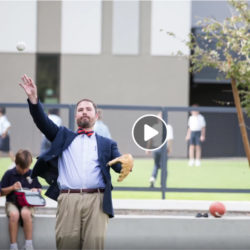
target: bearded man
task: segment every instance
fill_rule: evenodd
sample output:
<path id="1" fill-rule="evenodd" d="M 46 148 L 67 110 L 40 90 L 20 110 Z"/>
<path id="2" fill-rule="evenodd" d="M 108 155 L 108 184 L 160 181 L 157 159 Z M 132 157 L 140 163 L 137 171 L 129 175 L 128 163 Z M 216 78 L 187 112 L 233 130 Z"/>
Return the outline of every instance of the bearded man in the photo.
<path id="1" fill-rule="evenodd" d="M 56 245 L 58 249 L 103 249 L 106 230 L 108 222 L 108 218 L 114 216 L 111 195 L 112 186 L 111 181 L 110 168 L 122 175 L 121 180 L 126 177 L 133 167 L 131 154 L 126 158 L 126 162 L 124 168 L 116 142 L 107 138 L 100 136 L 93 131 L 93 127 L 98 117 L 96 104 L 92 101 L 88 99 L 82 99 L 76 104 L 75 118 L 78 128 L 77 132 L 72 131 L 63 126 L 59 127 L 49 119 L 45 113 L 39 100 L 36 85 L 30 77 L 24 75 L 20 84 L 28 97 L 28 101 L 30 112 L 36 125 L 51 143 L 50 149 L 39 157 L 35 165 L 32 173 L 32 177 L 41 176 L 48 182 L 50 186 L 45 194 L 58 202 L 56 221 Z"/>

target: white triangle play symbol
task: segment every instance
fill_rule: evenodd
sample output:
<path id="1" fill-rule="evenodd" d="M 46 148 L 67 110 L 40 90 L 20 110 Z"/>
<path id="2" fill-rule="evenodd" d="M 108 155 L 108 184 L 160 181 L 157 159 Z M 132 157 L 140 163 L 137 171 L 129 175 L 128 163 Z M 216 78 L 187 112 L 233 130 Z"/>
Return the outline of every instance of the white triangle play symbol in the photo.
<path id="1" fill-rule="evenodd" d="M 146 124 L 144 124 L 144 141 L 148 141 L 149 140 L 155 136 L 159 134 L 159 132 L 155 129 Z"/>

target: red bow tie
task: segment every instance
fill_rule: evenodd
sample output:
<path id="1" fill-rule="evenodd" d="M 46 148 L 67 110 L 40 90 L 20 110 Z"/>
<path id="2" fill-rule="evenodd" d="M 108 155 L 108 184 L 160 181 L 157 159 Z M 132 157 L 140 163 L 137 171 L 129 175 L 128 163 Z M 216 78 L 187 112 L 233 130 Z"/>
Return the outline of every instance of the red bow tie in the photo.
<path id="1" fill-rule="evenodd" d="M 89 138 L 92 134 L 93 136 L 94 131 L 92 130 L 90 130 L 88 131 L 82 128 L 78 128 L 77 133 L 80 134 L 86 134 Z"/>

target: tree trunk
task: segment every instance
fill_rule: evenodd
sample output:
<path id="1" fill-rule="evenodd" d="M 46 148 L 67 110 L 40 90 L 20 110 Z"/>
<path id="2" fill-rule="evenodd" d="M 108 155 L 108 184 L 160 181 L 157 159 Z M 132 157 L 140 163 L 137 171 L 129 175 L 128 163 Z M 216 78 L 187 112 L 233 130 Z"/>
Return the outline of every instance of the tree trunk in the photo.
<path id="1" fill-rule="evenodd" d="M 240 101 L 238 90 L 236 84 L 236 80 L 233 78 L 231 78 L 231 82 L 233 95 L 235 104 L 237 111 L 237 113 L 239 124 L 242 137 L 244 148 L 248 161 L 250 167 L 250 148 L 249 144 L 248 135 L 246 129 L 245 123 Z"/>

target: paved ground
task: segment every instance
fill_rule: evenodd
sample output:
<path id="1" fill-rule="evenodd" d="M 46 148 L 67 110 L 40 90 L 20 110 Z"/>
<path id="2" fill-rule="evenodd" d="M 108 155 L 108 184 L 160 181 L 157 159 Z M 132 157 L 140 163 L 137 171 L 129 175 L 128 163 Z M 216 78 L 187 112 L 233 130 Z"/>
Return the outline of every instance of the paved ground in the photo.
<path id="1" fill-rule="evenodd" d="M 191 215 L 195 216 L 197 212 L 208 212 L 210 204 L 213 202 L 211 201 L 202 201 L 180 200 L 137 200 L 113 199 L 113 203 L 116 215 L 131 215 L 135 214 L 142 215 Z M 240 216 L 244 215 L 246 216 L 250 216 L 250 202 L 242 201 L 223 201 L 224 205 L 226 206 L 227 212 L 225 216 Z M 37 208 L 37 214 L 55 214 L 57 205 L 58 203 L 48 198 L 46 200 L 46 208 Z M 4 212 L 5 197 L 0 197 L 0 213 Z"/>
<path id="2" fill-rule="evenodd" d="M 250 225 L 250 202 L 223 202 L 227 209 L 226 215 L 219 219 L 209 216 L 209 218 L 194 218 L 197 212 L 207 212 L 212 201 L 158 200 L 122 200 L 114 199 L 113 201 L 116 215 L 115 219 L 110 220 L 107 233 L 105 250 L 125 250 L 124 246 L 126 246 L 126 250 L 150 250 L 154 249 L 183 250 L 210 250 L 245 250 L 250 249 L 250 235 L 249 231 Z M 53 200 L 47 199 L 47 204 L 45 208 L 37 209 L 36 215 L 34 219 L 34 244 L 37 249 L 56 249 L 55 244 L 55 216 L 57 203 Z M 5 197 L 0 197 L 0 249 L 7 249 L 9 245 L 8 230 L 8 220 L 4 212 Z M 19 245 L 22 246 L 24 242 L 23 231 L 19 229 Z"/>

